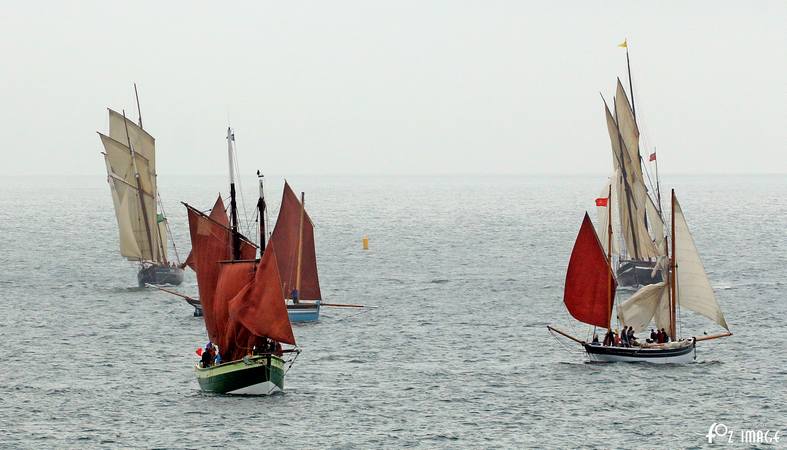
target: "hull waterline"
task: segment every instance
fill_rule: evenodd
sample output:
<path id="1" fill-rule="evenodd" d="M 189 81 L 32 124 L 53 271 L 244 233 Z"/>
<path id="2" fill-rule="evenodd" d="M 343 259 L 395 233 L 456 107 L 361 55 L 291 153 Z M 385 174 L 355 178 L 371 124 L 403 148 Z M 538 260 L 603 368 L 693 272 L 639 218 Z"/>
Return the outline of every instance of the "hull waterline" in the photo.
<path id="1" fill-rule="evenodd" d="M 616 272 L 616 278 L 619 286 L 634 287 L 649 285 L 663 281 L 661 271 L 657 271 L 654 275 L 655 261 L 622 260 Z"/>
<path id="2" fill-rule="evenodd" d="M 290 300 L 287 300 L 287 310 L 289 319 L 291 323 L 317 322 L 319 319 L 321 305 L 319 300 L 314 301 L 302 300 L 298 303 L 294 303 Z"/>
<path id="3" fill-rule="evenodd" d="M 163 265 L 151 265 L 142 268 L 137 275 L 139 286 L 143 288 L 146 284 L 159 285 L 179 285 L 183 282 L 184 272 L 182 268 Z"/>
<path id="4" fill-rule="evenodd" d="M 274 355 L 247 357 L 240 360 L 228 362 L 215 366 L 204 368 L 197 365 L 195 371 L 200 388 L 205 392 L 224 394 L 251 395 L 270 395 L 284 390 L 284 360 Z"/>
<path id="5" fill-rule="evenodd" d="M 664 364 L 668 363 L 677 364 L 693 363 L 696 358 L 696 342 L 693 340 L 650 347 L 609 347 L 596 344 L 592 344 L 582 343 L 590 360 L 596 362 L 644 362 L 658 364 Z"/>

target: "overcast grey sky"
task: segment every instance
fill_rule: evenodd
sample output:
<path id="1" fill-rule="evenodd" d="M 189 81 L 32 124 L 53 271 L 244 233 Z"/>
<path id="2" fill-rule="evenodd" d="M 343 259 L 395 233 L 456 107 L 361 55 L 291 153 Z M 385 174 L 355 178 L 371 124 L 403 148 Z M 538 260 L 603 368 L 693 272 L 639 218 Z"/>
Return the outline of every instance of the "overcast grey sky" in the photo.
<path id="1" fill-rule="evenodd" d="M 674 173 L 787 173 L 787 1 L 556 1 L 307 1 L 247 2 L 229 7 L 226 2 L 73 2 L 3 1 L 0 19 L 0 130 L 1 174 L 100 174 L 105 172 L 97 130 L 107 130 L 106 107 L 125 108 L 136 118 L 132 82 L 139 83 L 144 125 L 157 139 L 159 174 L 221 174 L 226 172 L 225 134 L 228 118 L 236 129 L 241 165 L 278 174 L 390 173 L 395 174 L 496 173 L 607 173 L 612 161 L 599 92 L 611 99 L 617 75 L 626 83 L 625 51 L 615 45 L 629 37 L 637 107 L 648 147 L 659 148 L 660 170 Z"/>

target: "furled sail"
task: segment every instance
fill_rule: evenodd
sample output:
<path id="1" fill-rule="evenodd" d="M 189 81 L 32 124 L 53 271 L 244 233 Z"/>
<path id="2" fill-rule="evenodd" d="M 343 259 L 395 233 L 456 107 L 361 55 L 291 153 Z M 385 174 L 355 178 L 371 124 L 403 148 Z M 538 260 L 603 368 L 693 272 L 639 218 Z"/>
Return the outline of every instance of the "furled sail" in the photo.
<path id="1" fill-rule="evenodd" d="M 618 306 L 618 315 L 622 325 L 633 327 L 636 333 L 647 329 L 652 319 L 656 318 L 656 324 L 658 328 L 662 328 L 669 329 L 669 286 L 665 281 L 645 286 L 640 289 L 628 299 Z"/>
<path id="2" fill-rule="evenodd" d="M 301 203 L 289 185 L 285 182 L 281 205 L 275 227 L 268 245 L 274 247 L 284 294 L 288 296 L 296 286 L 300 223 L 302 207 Z M 311 300 L 322 299 L 321 295 L 317 268 L 316 253 L 313 224 L 307 213 L 304 210 L 301 250 L 301 265 L 299 298 Z"/>
<path id="3" fill-rule="evenodd" d="M 616 286 L 613 273 L 588 214 L 586 213 L 571 254 L 566 276 L 564 292 L 564 302 L 571 315 L 576 319 L 587 324 L 608 328 L 610 321 Z"/>
<path id="4" fill-rule="evenodd" d="M 675 252 L 674 256 L 677 274 L 676 281 L 678 304 L 683 308 L 687 308 L 712 320 L 729 331 L 728 326 L 716 298 L 700 258 L 698 252 L 677 198 L 673 197 L 674 202 L 673 211 L 675 227 Z"/>
<path id="5" fill-rule="evenodd" d="M 229 261 L 231 255 L 232 231 L 222 223 L 227 218 L 215 220 L 187 205 L 192 245 L 192 258 L 196 264 L 197 278 L 204 318 L 209 338 L 218 345 L 222 356 L 228 360 L 242 359 L 255 345 L 260 346 L 263 338 L 270 338 L 280 342 L 295 344 L 287 313 L 273 250 L 266 250 L 260 263 L 254 260 L 256 246 L 242 236 L 240 261 Z"/>
<path id="6" fill-rule="evenodd" d="M 120 141 L 115 138 L 98 133 L 103 144 L 109 184 L 111 188 L 116 216 L 118 222 L 121 254 L 129 260 L 141 261 L 166 262 L 166 233 L 162 235 L 159 230 L 159 225 L 156 209 L 156 186 L 154 153 L 152 143 L 146 155 L 139 153 L 134 156 L 131 150 L 126 144 L 129 140 Z M 110 124 L 114 113 L 110 109 Z M 116 131 L 115 136 L 121 137 Z"/>

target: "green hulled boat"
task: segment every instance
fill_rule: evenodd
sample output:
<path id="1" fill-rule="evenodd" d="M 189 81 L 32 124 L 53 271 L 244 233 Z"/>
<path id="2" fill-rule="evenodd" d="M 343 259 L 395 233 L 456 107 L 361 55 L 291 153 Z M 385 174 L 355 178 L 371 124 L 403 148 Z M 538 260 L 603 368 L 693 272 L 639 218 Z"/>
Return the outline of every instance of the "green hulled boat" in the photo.
<path id="1" fill-rule="evenodd" d="M 224 394 L 269 395 L 283 390 L 286 370 L 299 353 L 297 348 L 283 349 L 282 344 L 296 345 L 288 315 L 274 245 L 268 245 L 257 259 L 257 246 L 238 231 L 238 218 L 235 197 L 234 162 L 234 134 L 228 129 L 228 147 L 230 166 L 230 206 L 229 219 L 220 195 L 209 215 L 186 204 L 192 247 L 189 264 L 196 272 L 204 321 L 209 340 L 203 358 L 194 369 L 200 387 L 203 391 Z M 282 358 L 284 354 L 295 355 L 289 362 Z"/>
<path id="2" fill-rule="evenodd" d="M 266 355 L 262 356 L 245 357 L 241 360 L 229 362 L 206 368 L 202 368 L 199 363 L 195 368 L 197 379 L 202 390 L 208 392 L 234 394 L 257 395 L 269 395 L 284 390 L 285 361 L 280 357 L 273 355 Z"/>

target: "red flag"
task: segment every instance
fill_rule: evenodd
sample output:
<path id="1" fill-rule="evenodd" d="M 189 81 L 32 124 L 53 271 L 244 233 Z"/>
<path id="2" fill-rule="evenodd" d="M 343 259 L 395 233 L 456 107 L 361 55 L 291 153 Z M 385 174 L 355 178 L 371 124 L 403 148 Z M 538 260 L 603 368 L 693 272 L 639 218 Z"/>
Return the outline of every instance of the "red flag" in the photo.
<path id="1" fill-rule="evenodd" d="M 595 201 L 596 206 L 599 207 L 604 207 L 608 206 L 608 198 L 597 198 Z"/>
<path id="2" fill-rule="evenodd" d="M 649 157 L 649 161 L 655 161 L 656 159 L 656 153 L 654 152 L 655 153 L 651 153 Z"/>

